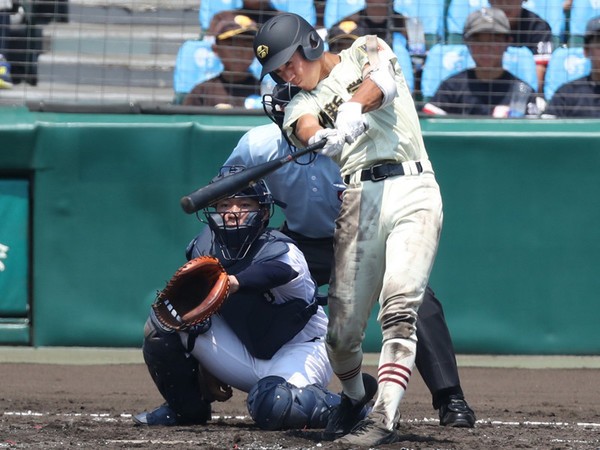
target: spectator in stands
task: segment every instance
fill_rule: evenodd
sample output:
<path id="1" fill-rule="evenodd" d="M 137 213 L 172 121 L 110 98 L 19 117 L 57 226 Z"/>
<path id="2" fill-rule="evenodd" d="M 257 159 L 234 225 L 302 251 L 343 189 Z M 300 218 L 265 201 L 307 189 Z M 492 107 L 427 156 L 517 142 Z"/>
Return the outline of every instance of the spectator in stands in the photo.
<path id="1" fill-rule="evenodd" d="M 215 43 L 211 47 L 223 63 L 224 71 L 216 77 L 196 85 L 184 99 L 183 104 L 190 106 L 212 106 L 220 108 L 243 107 L 249 102 L 260 102 L 260 82 L 250 73 L 249 68 L 254 59 L 253 46 L 253 39 L 257 31 L 257 24 L 247 16 L 230 13 L 221 16 L 221 21 L 215 25 Z M 252 103 L 249 107 L 256 107 Z"/>
<path id="2" fill-rule="evenodd" d="M 314 4 L 316 15 L 316 20 L 315 29 L 319 30 L 325 28 L 324 21 L 324 15 L 326 3 L 326 0 L 314 0 Z"/>
<path id="3" fill-rule="evenodd" d="M 421 73 L 426 54 L 426 39 L 421 22 L 416 18 L 409 18 L 395 11 L 393 7 L 393 0 L 365 0 L 365 8 L 340 20 L 332 28 L 348 21 L 357 23 L 360 28 L 365 30 L 364 34 L 374 34 L 385 41 L 393 48 L 394 33 L 399 34 L 404 45 L 410 53 L 413 69 L 415 86 L 414 91 L 415 95 L 419 95 Z"/>
<path id="4" fill-rule="evenodd" d="M 552 97 L 545 112 L 546 114 L 558 117 L 596 117 L 600 118 L 600 15 L 591 19 L 587 22 L 586 29 L 584 36 L 584 53 L 591 61 L 592 69 L 589 75 L 575 80 L 560 87 Z"/>
<path id="5" fill-rule="evenodd" d="M 353 21 L 343 21 L 330 29 L 327 36 L 327 42 L 330 52 L 334 53 L 338 53 L 343 50 L 350 47 L 353 42 L 359 37 L 368 34 L 366 30 Z"/>
<path id="6" fill-rule="evenodd" d="M 259 26 L 261 25 L 270 18 L 280 13 L 281 12 L 272 6 L 269 0 L 243 0 L 241 8 L 238 9 L 222 11 L 214 15 L 209 26 L 208 34 L 214 36 L 217 34 L 217 25 L 232 14 L 241 14 L 247 16 Z"/>
<path id="7" fill-rule="evenodd" d="M 353 14 L 342 19 L 332 27 L 336 26 L 345 21 L 351 21 L 356 23 L 369 34 L 375 34 L 380 38 L 384 40 L 391 46 L 393 42 L 393 33 L 399 32 L 407 40 L 406 17 L 401 14 L 397 13 L 393 10 L 393 0 L 365 0 L 365 8 Z"/>
<path id="8" fill-rule="evenodd" d="M 543 92 L 543 83 L 547 65 L 553 50 L 552 33 L 551 27 L 546 21 L 536 14 L 522 7 L 524 0 L 488 0 L 491 6 L 503 10 L 507 17 L 510 23 L 512 40 L 511 45 L 528 47 L 533 52 L 536 64 L 538 79 L 538 92 Z"/>
<path id="9" fill-rule="evenodd" d="M 5 56 L 8 49 L 8 36 L 10 21 L 10 16 L 13 4 L 11 0 L 0 0 L 0 89 L 8 89 L 12 88 L 10 69 L 10 65 Z"/>
<path id="10" fill-rule="evenodd" d="M 524 82 L 504 69 L 502 63 L 503 55 L 510 43 L 510 24 L 504 12 L 497 8 L 483 8 L 470 14 L 467 19 L 463 32 L 463 37 L 475 62 L 476 67 L 462 71 L 443 81 L 431 101 L 423 106 L 423 112 L 427 114 L 437 114 L 482 115 L 500 117 L 506 117 L 512 93 L 523 85 L 527 86 Z M 530 86 L 526 91 L 527 98 L 531 92 Z"/>

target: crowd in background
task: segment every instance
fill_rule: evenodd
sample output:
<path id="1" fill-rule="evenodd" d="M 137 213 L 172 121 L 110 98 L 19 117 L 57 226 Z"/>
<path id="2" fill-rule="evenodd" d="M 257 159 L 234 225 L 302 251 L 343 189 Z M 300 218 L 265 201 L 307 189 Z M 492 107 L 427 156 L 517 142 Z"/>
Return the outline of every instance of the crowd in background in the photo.
<path id="1" fill-rule="evenodd" d="M 394 0 L 365 0 L 363 9 L 342 17 L 329 28 L 325 27 L 327 2 L 345 3 L 338 0 L 314 1 L 314 26 L 324 40 L 329 51 L 339 52 L 346 48 L 360 35 L 375 34 L 389 44 L 397 54 L 415 102 L 424 114 L 445 115 L 478 115 L 498 117 L 600 117 L 600 15 L 589 20 L 583 36 L 569 35 L 569 14 L 572 1 L 565 1 L 561 7 L 565 25 L 558 34 L 544 18 L 526 8 L 522 0 L 490 0 L 488 5 L 465 14 L 465 23 L 461 33 L 432 33 L 426 17 L 411 17 L 394 10 Z M 239 9 L 219 11 L 211 17 L 209 28 L 201 30 L 203 39 L 212 42 L 212 50 L 224 66 L 216 76 L 199 82 L 181 101 L 184 105 L 259 108 L 261 95 L 269 92 L 274 83 L 267 78 L 261 82 L 253 66 L 252 39 L 263 22 L 281 11 L 270 0 L 243 0 Z M 573 51 L 570 62 L 585 67 L 575 82 L 565 71 L 562 81 L 544 85 L 550 76 L 556 78 L 556 73 L 548 70 L 557 49 Z M 445 0 L 446 21 L 453 2 L 458 0 Z M 432 69 L 437 63 L 439 70 Z M 202 0 L 209 3 L 215 0 Z"/>
<path id="2" fill-rule="evenodd" d="M 366 34 L 375 34 L 389 44 L 396 53 L 411 92 L 420 112 L 431 115 L 480 115 L 498 117 L 600 117 L 600 56 L 598 30 L 600 26 L 600 6 L 593 0 L 428 0 L 421 1 L 375 0 L 199 0 L 199 38 L 204 52 L 195 57 L 186 56 L 191 65 L 201 64 L 182 91 L 174 85 L 174 104 L 224 108 L 261 108 L 261 97 L 272 90 L 275 82 L 269 77 L 259 81 L 259 66 L 252 52 L 252 39 L 263 22 L 283 11 L 304 12 L 326 43 L 326 48 L 337 53 L 350 46 L 356 37 Z M 0 0 L 0 89 L 9 89 L 19 82 L 37 85 L 37 57 L 42 51 L 42 32 L 39 26 L 52 21 L 67 21 L 66 0 L 57 0 L 34 3 L 32 12 L 26 13 L 21 0 Z M 575 22 L 577 5 L 589 4 L 586 20 Z M 477 32 L 465 29 L 470 14 Z M 435 11 L 438 5 L 442 5 L 441 19 Z M 178 78 L 178 67 L 176 63 L 174 78 Z M 481 28 L 487 23 L 491 23 L 487 30 Z"/>

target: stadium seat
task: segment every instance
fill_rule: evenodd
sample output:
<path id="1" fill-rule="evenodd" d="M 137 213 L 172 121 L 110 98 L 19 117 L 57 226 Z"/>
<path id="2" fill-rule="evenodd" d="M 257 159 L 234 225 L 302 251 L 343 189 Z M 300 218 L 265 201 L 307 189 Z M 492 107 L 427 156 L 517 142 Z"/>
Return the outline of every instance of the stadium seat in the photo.
<path id="1" fill-rule="evenodd" d="M 315 25 L 316 23 L 316 10 L 313 1 L 307 0 L 270 0 L 273 7 L 282 11 L 295 13 L 305 18 L 310 24 Z"/>
<path id="2" fill-rule="evenodd" d="M 528 47 L 519 47 L 509 46 L 503 56 L 503 66 L 507 71 L 521 79 L 531 86 L 536 93 L 538 89 L 538 81 L 536 64 L 533 53 Z"/>
<path id="3" fill-rule="evenodd" d="M 569 27 L 570 36 L 569 41 L 569 46 L 579 46 L 583 45 L 583 37 L 588 20 L 592 18 L 600 15 L 600 1 L 596 0 L 573 0 L 571 9 Z"/>
<path id="4" fill-rule="evenodd" d="M 402 69 L 405 79 L 411 93 L 414 91 L 415 82 L 414 77 L 413 67 L 411 57 L 406 47 L 406 43 L 404 37 L 399 33 L 395 33 L 394 39 L 392 47 L 394 52 L 398 59 L 399 64 Z"/>
<path id="5" fill-rule="evenodd" d="M 475 63 L 466 45 L 462 44 L 437 44 L 429 50 L 421 77 L 421 88 L 424 99 L 429 99 L 434 95 L 443 80 L 463 70 L 474 67 Z M 532 52 L 527 47 L 509 47 L 504 55 L 503 64 L 505 70 L 527 82 L 536 92 L 538 85 L 535 63 Z"/>
<path id="6" fill-rule="evenodd" d="M 544 97 L 549 102 L 554 94 L 563 84 L 588 75 L 591 70 L 591 61 L 584 56 L 583 48 L 579 47 L 572 48 L 560 47 L 554 51 L 548 64 L 544 82 Z"/>
<path id="7" fill-rule="evenodd" d="M 445 40 L 444 9 L 444 0 L 394 0 L 394 10 L 408 17 L 418 18 L 422 22 L 426 38 L 428 48 L 436 43 Z"/>
<path id="8" fill-rule="evenodd" d="M 211 48 L 212 40 L 188 40 L 183 43 L 179 49 L 176 59 L 173 83 L 175 94 L 175 102 L 180 103 L 184 96 L 197 84 L 212 78 L 222 72 L 224 68 L 221 61 Z"/>
<path id="9" fill-rule="evenodd" d="M 208 30 L 212 17 L 217 13 L 221 11 L 242 8 L 242 0 L 203 0 L 200 2 L 199 15 L 199 21 L 202 30 Z"/>
<path id="10" fill-rule="evenodd" d="M 327 29 L 331 28 L 332 26 L 343 18 L 356 12 L 364 8 L 365 4 L 365 0 L 326 0 L 324 15 L 324 24 Z"/>
<path id="11" fill-rule="evenodd" d="M 243 0 L 203 0 L 200 2 L 199 15 L 199 20 L 202 30 L 208 30 L 210 23 L 213 16 L 220 11 L 242 8 Z M 313 1 L 283 0 L 271 0 L 271 5 L 275 8 L 287 12 L 293 12 L 299 14 L 312 24 L 316 24 L 316 12 Z"/>

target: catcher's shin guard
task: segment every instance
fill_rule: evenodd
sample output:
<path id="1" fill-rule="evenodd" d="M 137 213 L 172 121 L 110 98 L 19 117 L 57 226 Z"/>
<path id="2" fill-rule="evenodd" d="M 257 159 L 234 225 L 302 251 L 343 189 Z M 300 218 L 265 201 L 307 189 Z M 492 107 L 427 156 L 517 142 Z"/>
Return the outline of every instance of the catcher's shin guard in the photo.
<path id="1" fill-rule="evenodd" d="M 287 382 L 284 378 L 276 376 L 269 376 L 262 379 L 248 392 L 247 405 L 250 415 L 260 428 L 271 430 L 313 428 L 324 428 L 333 408 L 340 403 L 340 396 L 332 393 L 317 385 L 311 385 L 299 388 Z"/>
<path id="2" fill-rule="evenodd" d="M 176 332 L 168 332 L 156 326 L 150 317 L 145 325 L 145 336 L 143 346 L 143 356 L 151 376 L 159 391 L 170 407 L 175 411 L 178 424 L 202 424 L 211 418 L 211 404 L 203 399 L 200 389 L 200 373 L 198 363 L 191 355 L 187 354 Z"/>

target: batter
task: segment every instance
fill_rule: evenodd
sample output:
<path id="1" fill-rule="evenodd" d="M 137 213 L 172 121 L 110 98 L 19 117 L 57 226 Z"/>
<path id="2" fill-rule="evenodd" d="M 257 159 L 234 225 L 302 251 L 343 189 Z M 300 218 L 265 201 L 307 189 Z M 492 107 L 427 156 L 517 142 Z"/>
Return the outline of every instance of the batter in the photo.
<path id="1" fill-rule="evenodd" d="M 330 362 L 343 387 L 342 401 L 329 419 L 324 435 L 342 443 L 365 446 L 374 446 L 398 441 L 395 427 L 400 415 L 399 406 L 411 376 L 415 361 L 417 312 L 422 300 L 436 253 L 442 225 L 442 203 L 438 185 L 422 139 L 417 112 L 394 53 L 385 42 L 375 37 L 361 37 L 348 49 L 337 55 L 324 51 L 322 41 L 315 29 L 302 18 L 293 14 L 282 14 L 267 21 L 259 31 L 254 42 L 255 53 L 262 66 L 262 77 L 269 73 L 275 79 L 293 84 L 303 89 L 285 109 L 284 128 L 293 142 L 301 147 L 323 140 L 327 141 L 321 152 L 338 162 L 346 185 L 334 236 L 335 258 L 329 292 L 329 322 L 326 341 Z M 368 318 L 376 300 L 380 305 L 379 321 L 382 329 L 383 342 L 379 365 L 377 397 L 372 411 L 367 418 L 361 419 L 360 410 L 376 393 L 363 384 L 361 375 L 362 353 L 361 347 Z"/>

